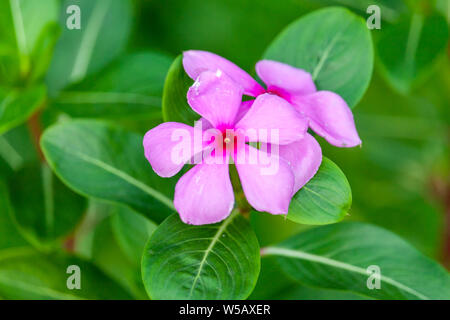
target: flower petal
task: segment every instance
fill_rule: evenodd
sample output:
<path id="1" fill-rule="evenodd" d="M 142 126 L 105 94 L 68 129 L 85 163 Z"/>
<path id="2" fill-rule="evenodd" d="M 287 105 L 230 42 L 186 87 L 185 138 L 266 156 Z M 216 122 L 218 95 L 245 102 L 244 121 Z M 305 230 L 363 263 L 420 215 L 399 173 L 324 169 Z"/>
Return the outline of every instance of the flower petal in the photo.
<path id="1" fill-rule="evenodd" d="M 201 152 L 203 148 L 202 143 L 202 132 L 182 123 L 172 122 L 167 122 L 159 125 L 146 133 L 143 140 L 143 144 L 146 157 L 153 169 L 159 176 L 166 177 L 170 177 L 179 172 L 186 162 L 192 158 L 196 153 Z"/>
<path id="2" fill-rule="evenodd" d="M 244 88 L 244 94 L 257 97 L 256 96 L 264 92 L 264 88 L 246 72 L 233 63 L 226 59 L 210 52 L 204 51 L 190 50 L 183 53 L 183 65 L 186 72 L 194 81 L 201 73 L 208 70 L 214 72 L 219 69 L 226 73 L 231 79 Z"/>
<path id="3" fill-rule="evenodd" d="M 311 74 L 305 71 L 280 62 L 269 60 L 261 60 L 255 66 L 258 76 L 262 79 L 267 86 L 267 90 L 271 92 L 276 92 L 284 97 L 284 95 L 302 95 L 316 92 L 316 88 L 311 76 Z"/>
<path id="4" fill-rule="evenodd" d="M 195 166 L 180 178 L 176 185 L 174 199 L 174 205 L 179 214 L 182 221 L 188 224 L 199 225 L 215 223 L 225 219 L 232 211 L 234 204 L 234 194 L 229 176 L 228 163 L 218 164 L 213 163 L 211 164 L 204 162 Z"/>
<path id="5" fill-rule="evenodd" d="M 189 89 L 187 95 L 188 102 L 192 109 L 208 120 L 216 129 L 222 126 L 232 126 L 242 101 L 242 88 L 235 83 L 226 75 L 219 70 L 215 72 L 206 71 L 200 74 L 195 83 Z"/>
<path id="6" fill-rule="evenodd" d="M 340 147 L 353 147 L 361 144 L 361 141 L 356 130 L 352 112 L 345 101 L 338 94 L 328 91 L 320 91 L 313 94 L 297 98 L 294 103 L 299 111 L 307 116 L 310 121 L 310 127 L 319 135 L 325 138 L 331 144 Z"/>
<path id="7" fill-rule="evenodd" d="M 290 202 L 293 194 L 294 180 L 294 175 L 288 163 L 284 160 L 275 155 L 258 150 L 246 144 L 238 153 L 234 160 L 240 179 L 243 190 L 248 201 L 252 207 L 259 211 L 265 211 L 274 214 L 287 214 Z"/>
<path id="8" fill-rule="evenodd" d="M 295 181 L 293 193 L 294 194 L 310 180 L 316 173 L 319 168 L 322 161 L 322 152 L 319 144 L 308 132 L 303 139 L 288 145 L 279 146 L 279 156 L 288 162 L 292 169 L 295 176 Z"/>
<path id="9" fill-rule="evenodd" d="M 279 144 L 287 144 L 302 139 L 308 127 L 307 119 L 299 114 L 292 105 L 285 100 L 275 95 L 265 93 L 257 97 L 250 109 L 236 125 L 235 129 L 244 131 L 250 142 L 269 142 Z"/>
<path id="10" fill-rule="evenodd" d="M 241 105 L 238 112 L 236 116 L 236 118 L 235 122 L 237 122 L 241 120 L 245 114 L 249 111 L 255 100 L 249 100 L 245 101 L 242 101 Z"/>

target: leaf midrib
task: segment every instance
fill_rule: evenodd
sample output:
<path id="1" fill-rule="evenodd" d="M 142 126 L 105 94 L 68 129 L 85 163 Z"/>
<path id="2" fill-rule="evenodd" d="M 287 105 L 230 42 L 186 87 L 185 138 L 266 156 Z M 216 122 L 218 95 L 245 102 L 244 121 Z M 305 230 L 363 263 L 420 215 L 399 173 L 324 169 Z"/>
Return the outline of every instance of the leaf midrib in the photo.
<path id="1" fill-rule="evenodd" d="M 340 269 L 346 270 L 350 272 L 357 273 L 367 276 L 366 270 L 360 267 L 356 266 L 350 264 L 325 257 L 316 255 L 298 250 L 294 250 L 285 248 L 277 247 L 268 247 L 263 250 L 265 255 L 273 255 L 299 259 L 306 260 L 330 266 L 335 268 Z M 415 290 L 389 277 L 380 274 L 380 280 L 393 286 L 399 289 L 409 293 L 423 300 L 429 300 L 430 298 Z"/>
<path id="2" fill-rule="evenodd" d="M 69 151 L 70 149 L 62 148 L 57 144 L 48 142 L 56 148 L 63 150 L 66 154 L 71 155 L 102 169 L 120 178 L 126 182 L 136 187 L 159 201 L 164 204 L 170 209 L 174 211 L 176 210 L 172 202 L 168 197 L 138 180 L 126 173 L 100 160 L 94 158 L 82 153 Z M 55 167 L 54 163 L 52 167 Z"/>
<path id="3" fill-rule="evenodd" d="M 111 3 L 111 0 L 97 1 L 93 10 L 84 32 L 79 46 L 77 52 L 71 73 L 69 79 L 73 82 L 83 78 L 86 74 L 92 57 L 92 53 L 101 28 L 103 24 L 106 14 Z"/>
<path id="4" fill-rule="evenodd" d="M 204 252 L 201 262 L 200 262 L 198 271 L 195 277 L 194 278 L 189 294 L 188 299 L 190 299 L 192 295 L 198 280 L 199 279 L 205 263 L 207 258 L 217 242 L 219 241 L 220 237 L 225 231 L 228 226 L 238 214 L 237 210 L 230 215 L 228 219 L 226 219 L 218 229 L 207 249 Z"/>
<path id="5" fill-rule="evenodd" d="M 27 45 L 27 41 L 25 32 L 25 28 L 23 23 L 23 19 L 21 11 L 20 4 L 19 0 L 10 0 L 10 6 L 11 12 L 17 44 L 19 51 L 22 55 L 26 55 L 28 52 Z"/>

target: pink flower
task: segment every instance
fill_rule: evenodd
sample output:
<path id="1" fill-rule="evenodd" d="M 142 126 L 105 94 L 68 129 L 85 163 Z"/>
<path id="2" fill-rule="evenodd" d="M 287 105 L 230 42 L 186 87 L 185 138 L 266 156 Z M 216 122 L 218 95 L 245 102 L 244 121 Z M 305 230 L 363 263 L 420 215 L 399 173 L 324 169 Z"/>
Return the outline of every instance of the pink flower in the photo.
<path id="1" fill-rule="evenodd" d="M 256 72 L 266 85 L 266 90 L 248 74 L 233 63 L 215 54 L 208 52 L 191 50 L 183 53 L 183 65 L 187 74 L 194 80 L 202 72 L 206 70 L 215 70 L 219 69 L 226 73 L 233 80 L 244 88 L 244 94 L 255 97 L 267 93 L 275 94 L 286 100 L 298 111 L 309 119 L 309 125 L 311 129 L 324 138 L 331 144 L 340 147 L 352 147 L 362 144 L 356 130 L 352 113 L 345 101 L 338 94 L 328 91 L 317 91 L 311 76 L 308 72 L 279 62 L 267 60 L 259 61 L 256 65 Z M 249 103 L 244 107 L 249 108 L 251 104 Z"/>
<path id="2" fill-rule="evenodd" d="M 266 211 L 273 214 L 286 214 L 292 197 L 298 186 L 311 178 L 317 169 L 310 169 L 315 166 L 318 145 L 312 137 L 307 134 L 307 120 L 288 103 L 277 95 L 260 92 L 249 110 L 243 116 L 241 106 L 249 103 L 242 103 L 242 94 L 249 92 L 219 68 L 212 71 L 199 72 L 196 76 L 196 81 L 187 94 L 188 103 L 196 113 L 202 116 L 202 124 L 206 125 L 206 130 L 174 122 L 163 123 L 147 132 L 143 142 L 146 156 L 154 171 L 162 177 L 170 177 L 179 172 L 185 163 L 201 155 L 202 160 L 180 178 L 175 188 L 174 203 L 176 209 L 185 223 L 197 225 L 219 222 L 230 214 L 234 205 L 234 195 L 229 175 L 229 158 L 233 159 L 247 200 L 257 211 Z M 175 152 L 178 157 L 174 162 L 174 150 L 178 150 L 180 134 L 188 137 L 187 147 L 181 153 Z M 246 143 L 261 142 L 270 146 L 270 152 L 265 152 Z M 294 153 L 283 149 L 288 145 L 297 145 Z M 279 134 L 253 135 L 249 132 L 275 132 Z M 278 147 L 284 159 L 271 152 Z M 201 143 L 194 143 L 198 135 L 202 136 Z M 293 168 L 304 176 L 294 175 Z M 290 164 L 290 159 L 304 159 L 296 160 Z"/>

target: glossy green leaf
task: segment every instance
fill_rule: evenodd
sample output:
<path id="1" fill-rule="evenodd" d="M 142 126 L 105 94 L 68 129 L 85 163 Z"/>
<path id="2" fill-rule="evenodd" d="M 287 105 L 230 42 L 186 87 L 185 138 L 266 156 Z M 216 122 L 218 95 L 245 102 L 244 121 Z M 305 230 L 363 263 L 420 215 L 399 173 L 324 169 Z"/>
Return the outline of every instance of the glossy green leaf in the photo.
<path id="1" fill-rule="evenodd" d="M 263 255 L 276 255 L 283 270 L 290 276 L 304 284 L 317 287 L 350 291 L 378 299 L 450 299 L 450 276 L 444 268 L 432 260 L 419 253 L 416 249 L 393 233 L 372 225 L 354 222 L 319 227 L 299 234 L 277 245 L 263 249 Z M 380 288 L 369 289 L 367 282 L 374 283 L 369 277 L 372 273 L 367 269 L 371 266 L 378 266 L 381 274 Z"/>
<path id="2" fill-rule="evenodd" d="M 46 95 L 45 87 L 41 85 L 42 86 L 33 87 L 23 90 L 0 87 L 0 134 L 1 134 L 18 125 L 26 121 L 31 114 L 43 105 Z"/>
<path id="3" fill-rule="evenodd" d="M 176 214 L 169 217 L 156 229 L 146 246 L 142 262 L 142 271 L 145 288 L 152 299 L 244 299 L 251 293 L 258 277 L 260 266 L 259 247 L 256 237 L 247 221 L 235 211 L 227 219 L 220 223 L 212 225 L 195 226 L 184 224 Z"/>
<path id="4" fill-rule="evenodd" d="M 16 250 L 12 251 L 0 251 L 0 295 L 8 299 L 57 299 L 66 300 L 89 299 L 130 299 L 131 297 L 124 289 L 104 274 L 97 268 L 90 263 L 75 257 L 68 256 L 61 254 L 43 255 L 29 249 Z M 67 268 L 72 265 L 77 265 L 80 269 L 80 280 L 81 288 L 72 290 L 68 289 L 67 284 L 68 279 L 73 272 L 67 274 Z"/>
<path id="5" fill-rule="evenodd" d="M 133 264 L 140 265 L 141 260 L 144 250 L 145 245 L 157 226 L 146 218 L 130 209 L 123 206 L 119 206 L 114 210 L 112 218 L 111 216 L 112 229 L 119 245 L 122 250 Z"/>
<path id="6" fill-rule="evenodd" d="M 383 73 L 394 87 L 401 92 L 405 93 L 411 90 L 412 86 L 428 75 L 430 75 L 431 67 L 441 53 L 445 53 L 449 34 L 446 19 L 442 16 L 438 14 L 433 14 L 428 16 L 424 16 L 420 14 L 416 14 L 407 17 L 393 25 L 387 25 L 380 35 L 380 39 L 377 43 L 377 50 L 380 62 L 383 69 Z"/>
<path id="7" fill-rule="evenodd" d="M 193 127 L 195 121 L 196 121 L 201 117 L 196 113 L 194 112 L 187 102 L 187 92 L 189 88 L 193 83 L 193 80 L 188 77 L 184 70 L 182 63 L 182 55 L 179 55 L 172 64 L 168 72 L 164 85 L 162 105 L 163 111 L 163 118 L 166 122 L 171 121 L 184 123 Z"/>
<path id="8" fill-rule="evenodd" d="M 10 180 L 9 184 L 14 217 L 25 237 L 32 243 L 47 243 L 61 238 L 69 234 L 76 227 L 85 211 L 86 207 L 86 203 L 85 199 L 67 188 L 52 172 L 46 164 L 40 164 L 25 167 L 18 171 Z"/>
<path id="9" fill-rule="evenodd" d="M 76 82 L 88 75 L 98 71 L 109 63 L 120 54 L 128 40 L 131 24 L 131 16 L 132 12 L 131 1 L 127 0 L 108 0 L 102 1 L 80 0 L 65 0 L 62 6 L 61 19 L 63 22 L 63 31 L 60 39 L 56 45 L 52 61 L 47 77 L 47 83 L 49 87 L 49 91 L 53 95 L 68 84 Z M 71 5 L 75 5 L 79 6 L 81 13 L 81 28 L 72 30 L 68 29 L 65 24 L 66 20 L 69 16 L 65 10 Z"/>
<path id="10" fill-rule="evenodd" d="M 142 136 L 105 122 L 92 120 L 76 120 L 55 125 L 46 130 L 41 139 L 41 146 L 48 162 L 57 175 L 71 188 L 83 195 L 125 204 L 144 214 L 152 220 L 158 223 L 174 211 L 172 200 L 175 180 L 161 178 L 155 174 L 145 157 L 142 145 Z"/>
<path id="11" fill-rule="evenodd" d="M 336 92 L 344 98 L 350 107 L 355 106 L 362 97 L 368 86 L 371 78 L 373 66 L 373 52 L 371 36 L 366 24 L 365 20 L 346 9 L 337 7 L 330 7 L 310 13 L 289 25 L 269 46 L 264 55 L 264 59 L 276 60 L 305 70 L 311 73 L 318 90 L 326 90 Z"/>
<path id="12" fill-rule="evenodd" d="M 352 200 L 351 188 L 344 174 L 337 165 L 324 156 L 321 165 L 315 176 L 295 194 L 291 201 L 287 218 L 295 222 L 305 224 L 319 225 L 333 223 L 337 222 L 343 219 L 348 212 L 351 206 Z"/>
<path id="13" fill-rule="evenodd" d="M 127 55 L 121 58 L 113 64 L 99 73 L 92 76 L 80 83 L 69 87 L 59 95 L 54 104 L 58 109 L 75 117 L 92 117 L 139 118 L 153 116 L 161 116 L 161 103 L 164 80 L 171 61 L 166 55 L 152 52 L 143 52 L 141 53 Z"/>

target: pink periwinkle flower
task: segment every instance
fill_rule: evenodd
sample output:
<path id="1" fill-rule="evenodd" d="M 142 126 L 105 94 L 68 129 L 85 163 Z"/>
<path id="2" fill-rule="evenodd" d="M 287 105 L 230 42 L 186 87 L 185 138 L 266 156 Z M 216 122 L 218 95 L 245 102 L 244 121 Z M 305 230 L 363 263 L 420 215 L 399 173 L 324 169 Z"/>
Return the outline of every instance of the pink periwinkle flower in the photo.
<path id="1" fill-rule="evenodd" d="M 256 72 L 259 77 L 266 85 L 266 90 L 247 73 L 231 62 L 211 52 L 191 50 L 183 53 L 183 65 L 186 72 L 192 79 L 196 79 L 200 73 L 206 70 L 215 70 L 219 69 L 226 73 L 233 80 L 244 88 L 244 94 L 255 97 L 268 93 L 275 94 L 289 102 L 295 109 L 308 118 L 310 128 L 319 135 L 325 138 L 330 144 L 340 147 L 352 147 L 362 144 L 356 130 L 352 113 L 346 102 L 338 94 L 328 91 L 318 91 L 310 74 L 305 71 L 277 61 L 261 60 L 256 65 Z M 242 107 L 250 109 L 251 101 Z"/>
<path id="2" fill-rule="evenodd" d="M 196 81 L 187 93 L 188 102 L 192 109 L 202 117 L 200 121 L 193 127 L 181 123 L 169 122 L 161 124 L 147 132 L 143 141 L 146 157 L 157 174 L 163 177 L 171 177 L 178 173 L 184 165 L 201 156 L 201 160 L 178 180 L 175 188 L 174 205 L 183 222 L 196 225 L 215 223 L 225 219 L 231 212 L 234 206 L 234 194 L 229 175 L 230 158 L 235 164 L 244 193 L 250 205 L 259 211 L 264 211 L 274 214 L 287 214 L 292 195 L 314 175 L 321 161 L 321 152 L 318 143 L 307 133 L 308 121 L 284 99 L 275 94 L 267 93 L 253 83 L 253 88 L 243 87 L 242 83 L 249 84 L 249 81 L 236 81 L 239 75 L 248 79 L 250 77 L 238 69 L 230 69 L 235 73 L 222 72 L 221 66 L 226 68 L 231 65 L 226 64 L 195 74 Z M 248 102 L 242 102 L 242 95 L 249 92 L 259 92 L 251 107 L 247 108 Z M 179 152 L 180 139 L 183 135 L 188 137 L 187 142 L 188 147 Z M 249 144 L 256 142 L 269 147 L 257 149 Z M 202 137 L 200 143 L 195 143 L 197 135 Z M 279 150 L 279 155 L 273 152 L 274 148 Z M 286 147 L 295 144 L 295 148 Z M 174 162 L 174 154 L 178 155 Z"/>

